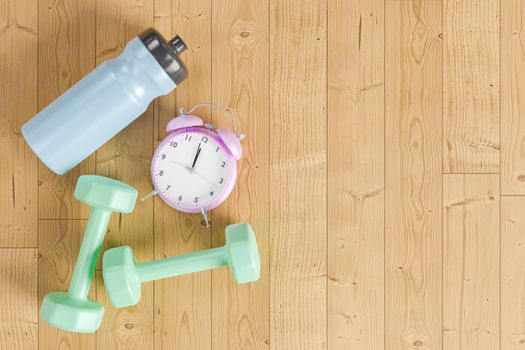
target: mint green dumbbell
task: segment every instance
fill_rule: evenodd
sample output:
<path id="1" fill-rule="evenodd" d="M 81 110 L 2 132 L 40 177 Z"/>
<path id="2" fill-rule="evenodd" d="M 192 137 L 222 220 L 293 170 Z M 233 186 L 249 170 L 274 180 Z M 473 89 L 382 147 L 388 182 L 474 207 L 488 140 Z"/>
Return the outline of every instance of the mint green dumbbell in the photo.
<path id="1" fill-rule="evenodd" d="M 92 175 L 83 175 L 78 179 L 74 194 L 76 199 L 91 206 L 92 208 L 74 269 L 69 288 L 67 292 L 51 292 L 44 297 L 40 311 L 40 317 L 51 325 L 68 331 L 85 333 L 94 331 L 99 328 L 105 308 L 96 301 L 88 299 L 88 293 L 95 270 L 96 264 L 110 217 L 112 212 L 128 213 L 133 210 L 137 196 L 137 191 L 132 187 L 119 181 L 104 177 Z"/>
<path id="2" fill-rule="evenodd" d="M 220 247 L 188 254 L 137 264 L 129 245 L 110 249 L 106 251 L 103 257 L 103 275 L 106 292 L 112 304 L 116 307 L 124 307 L 137 304 L 141 296 L 141 283 L 165 278 L 207 270 L 227 265 L 231 267 L 232 273 L 236 282 L 240 284 L 256 281 L 259 277 L 260 271 L 260 259 L 255 235 L 251 226 L 245 223 L 226 226 L 226 245 Z"/>

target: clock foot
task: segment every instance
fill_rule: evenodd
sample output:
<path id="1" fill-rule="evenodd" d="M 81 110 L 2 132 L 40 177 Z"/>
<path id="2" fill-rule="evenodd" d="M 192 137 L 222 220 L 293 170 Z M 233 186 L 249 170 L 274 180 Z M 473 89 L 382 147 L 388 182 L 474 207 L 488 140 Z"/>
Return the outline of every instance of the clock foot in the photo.
<path id="1" fill-rule="evenodd" d="M 158 190 L 154 189 L 154 190 L 143 197 L 142 196 L 141 201 L 144 201 L 149 198 L 153 196 L 158 194 L 159 192 Z"/>
<path id="2" fill-rule="evenodd" d="M 201 213 L 203 217 L 202 225 L 206 227 L 206 228 L 210 228 L 211 227 L 211 223 L 209 222 L 208 215 L 205 209 L 203 208 L 201 208 Z"/>

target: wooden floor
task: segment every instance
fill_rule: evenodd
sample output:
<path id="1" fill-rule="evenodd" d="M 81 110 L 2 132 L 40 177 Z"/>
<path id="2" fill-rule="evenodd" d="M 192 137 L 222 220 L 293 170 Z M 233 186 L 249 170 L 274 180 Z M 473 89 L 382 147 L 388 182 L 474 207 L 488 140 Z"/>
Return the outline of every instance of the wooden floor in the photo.
<path id="1" fill-rule="evenodd" d="M 0 0 L 0 349 L 368 349 L 525 350 L 525 102 L 525 0 Z M 133 214 L 112 217 L 104 248 L 128 244 L 136 251 L 139 262 L 222 245 L 225 225 L 242 221 L 251 222 L 257 234 L 262 261 L 261 279 L 255 284 L 235 286 L 227 268 L 144 284 L 142 301 L 135 307 L 115 310 L 107 300 L 99 268 L 90 295 L 107 307 L 100 331 L 83 335 L 61 332 L 38 319 L 38 306 L 47 291 L 67 289 L 89 210 L 71 197 L 79 174 L 99 174 L 128 182 L 143 195 L 152 189 L 148 168 L 154 148 L 165 136 L 165 126 L 179 107 L 209 101 L 232 107 L 246 135 L 237 186 L 227 202 L 212 212 L 213 230 L 202 228 L 199 216 L 179 214 L 157 199 L 138 203 Z M 53 175 L 29 150 L 20 134 L 21 125 L 100 63 L 119 54 L 131 37 L 152 25 L 169 37 L 180 33 L 190 48 L 183 56 L 191 76 L 172 93 L 156 100 L 145 114 L 66 176 Z M 208 110 L 200 115 L 220 126 L 224 121 Z"/>

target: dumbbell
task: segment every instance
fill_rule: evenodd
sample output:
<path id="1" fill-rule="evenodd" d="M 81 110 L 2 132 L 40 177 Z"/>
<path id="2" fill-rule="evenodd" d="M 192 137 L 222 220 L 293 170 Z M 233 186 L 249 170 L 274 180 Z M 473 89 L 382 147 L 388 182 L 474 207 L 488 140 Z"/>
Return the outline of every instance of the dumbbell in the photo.
<path id="1" fill-rule="evenodd" d="M 234 279 L 239 284 L 256 281 L 259 277 L 260 271 L 260 259 L 255 235 L 251 226 L 245 223 L 228 225 L 225 232 L 226 242 L 224 246 L 207 250 L 137 264 L 130 246 L 123 246 L 107 250 L 103 257 L 103 275 L 106 292 L 114 307 L 125 307 L 137 304 L 141 296 L 141 283 L 186 274 L 212 269 L 226 265 L 230 265 Z"/>
<path id="2" fill-rule="evenodd" d="M 40 311 L 40 317 L 51 325 L 68 331 L 85 333 L 94 331 L 99 328 L 105 308 L 96 301 L 88 299 L 88 293 L 95 270 L 96 264 L 110 217 L 112 212 L 128 213 L 133 211 L 138 192 L 132 187 L 119 181 L 104 177 L 92 175 L 83 175 L 78 179 L 74 194 L 75 199 L 91 206 L 91 211 L 71 280 L 67 293 L 61 292 L 50 292 L 44 297 Z"/>

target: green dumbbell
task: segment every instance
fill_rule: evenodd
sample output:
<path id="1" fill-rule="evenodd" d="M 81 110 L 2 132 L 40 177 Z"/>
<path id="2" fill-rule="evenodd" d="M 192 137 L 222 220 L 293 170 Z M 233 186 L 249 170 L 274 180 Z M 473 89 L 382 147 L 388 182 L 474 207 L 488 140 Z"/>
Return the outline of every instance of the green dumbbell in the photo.
<path id="1" fill-rule="evenodd" d="M 74 194 L 75 199 L 92 206 L 90 215 L 74 269 L 68 292 L 51 292 L 44 297 L 40 311 L 40 317 L 51 325 L 68 331 L 85 333 L 94 331 L 99 328 L 105 308 L 97 302 L 87 297 L 109 220 L 112 212 L 128 213 L 133 210 L 137 196 L 137 191 L 132 187 L 119 181 L 104 177 L 92 175 L 79 176 Z"/>
<path id="2" fill-rule="evenodd" d="M 235 281 L 240 284 L 256 281 L 259 277 L 260 271 L 260 259 L 255 235 L 252 228 L 249 224 L 242 223 L 227 226 L 225 234 L 226 238 L 226 245 L 216 248 L 158 260 L 137 264 L 129 245 L 110 249 L 106 251 L 103 257 L 103 275 L 106 292 L 112 304 L 116 307 L 124 307 L 137 304 L 141 296 L 141 283 L 216 268 L 221 266 L 230 265 Z"/>

